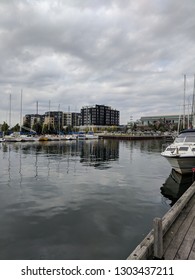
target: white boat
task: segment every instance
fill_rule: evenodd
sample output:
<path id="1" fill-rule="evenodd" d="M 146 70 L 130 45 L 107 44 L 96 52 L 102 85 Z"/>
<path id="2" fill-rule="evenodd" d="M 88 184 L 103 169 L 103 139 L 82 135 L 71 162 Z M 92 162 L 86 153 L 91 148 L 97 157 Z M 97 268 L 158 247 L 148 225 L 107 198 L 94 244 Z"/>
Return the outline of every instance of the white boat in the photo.
<path id="1" fill-rule="evenodd" d="M 77 136 L 72 134 L 69 134 L 65 136 L 65 140 L 77 140 Z"/>
<path id="2" fill-rule="evenodd" d="M 60 136 L 58 135 L 52 135 L 48 134 L 44 136 L 46 137 L 48 141 L 60 141 Z"/>
<path id="3" fill-rule="evenodd" d="M 20 135 L 20 136 L 22 140 L 20 141 L 25 142 L 31 142 L 38 141 L 39 140 L 37 136 L 35 135 Z"/>
<path id="4" fill-rule="evenodd" d="M 88 132 L 85 136 L 87 137 L 85 138 L 91 140 L 94 139 L 98 139 L 99 138 L 97 134 L 96 136 L 93 132 Z"/>
<path id="5" fill-rule="evenodd" d="M 77 140 L 86 140 L 86 134 L 84 133 L 78 133 L 77 138 Z"/>
<path id="6" fill-rule="evenodd" d="M 182 131 L 176 138 L 174 142 L 168 146 L 167 147 L 161 154 L 162 156 L 166 158 L 174 170 L 181 174 L 185 174 L 195 172 L 195 129 L 189 129 Z"/>
<path id="7" fill-rule="evenodd" d="M 5 135 L 4 138 L 5 142 L 21 142 L 22 140 L 22 138 L 21 138 L 19 133 L 14 133 L 16 132 L 13 133 L 9 135 Z"/>

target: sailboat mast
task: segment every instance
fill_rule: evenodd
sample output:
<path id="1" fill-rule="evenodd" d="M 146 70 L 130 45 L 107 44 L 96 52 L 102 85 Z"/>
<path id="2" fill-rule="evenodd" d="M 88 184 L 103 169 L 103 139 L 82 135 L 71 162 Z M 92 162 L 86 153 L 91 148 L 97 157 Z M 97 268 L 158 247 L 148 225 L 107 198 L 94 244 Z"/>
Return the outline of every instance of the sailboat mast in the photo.
<path id="1" fill-rule="evenodd" d="M 11 94 L 10 94 L 9 107 L 9 130 L 11 127 Z"/>
<path id="2" fill-rule="evenodd" d="M 58 110 L 58 124 L 59 134 L 60 136 L 60 105 L 59 103 Z"/>
<path id="3" fill-rule="evenodd" d="M 50 132 L 50 108 L 51 104 L 50 103 L 50 99 L 49 101 L 49 116 L 48 129 Z"/>
<path id="4" fill-rule="evenodd" d="M 20 107 L 20 133 L 22 129 L 22 95 L 23 91 L 21 89 L 21 94 Z"/>
<path id="5" fill-rule="evenodd" d="M 38 101 L 36 101 L 36 115 L 38 115 Z"/>
<path id="6" fill-rule="evenodd" d="M 184 74 L 184 93 L 183 108 L 183 129 L 185 129 L 185 105 L 186 91 L 186 74 Z"/>
<path id="7" fill-rule="evenodd" d="M 192 107 L 192 128 L 195 128 L 195 73 L 194 76 L 194 85 L 193 92 Z"/>

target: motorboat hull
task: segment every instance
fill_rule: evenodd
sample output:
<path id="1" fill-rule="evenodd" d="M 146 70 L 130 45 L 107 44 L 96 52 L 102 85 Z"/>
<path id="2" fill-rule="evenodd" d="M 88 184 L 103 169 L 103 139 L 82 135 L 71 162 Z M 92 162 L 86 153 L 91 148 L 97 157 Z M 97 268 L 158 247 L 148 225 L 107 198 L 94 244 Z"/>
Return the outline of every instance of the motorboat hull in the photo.
<path id="1" fill-rule="evenodd" d="M 176 171 L 181 174 L 186 174 L 191 173 L 193 172 L 193 168 L 195 168 L 195 157 L 184 157 L 176 156 L 170 157 L 172 156 L 165 156 L 162 152 L 161 156 L 162 155 L 167 159 L 169 163 L 175 171 Z"/>

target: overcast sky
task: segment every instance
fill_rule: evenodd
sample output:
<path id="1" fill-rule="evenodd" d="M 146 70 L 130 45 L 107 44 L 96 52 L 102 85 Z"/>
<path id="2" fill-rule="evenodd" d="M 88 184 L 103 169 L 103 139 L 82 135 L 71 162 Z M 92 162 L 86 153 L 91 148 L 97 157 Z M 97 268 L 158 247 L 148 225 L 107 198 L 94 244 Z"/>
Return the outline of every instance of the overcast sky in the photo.
<path id="1" fill-rule="evenodd" d="M 126 124 L 132 117 L 134 121 L 142 116 L 169 114 L 178 114 L 182 112 L 184 85 L 184 74 L 187 74 L 186 97 L 186 104 L 191 102 L 193 90 L 193 82 L 195 70 L 195 0 L 189 0 L 64 0 L 0 0 L 0 122 L 6 121 L 10 123 L 10 94 L 11 96 L 11 124 L 13 125 L 20 121 L 21 95 L 22 90 L 22 114 L 36 113 L 36 104 L 38 100 L 38 112 L 42 114 L 50 109 L 54 111 L 60 110 L 65 112 L 69 110 L 79 112 L 82 106 L 101 104 L 108 105 L 120 111 L 120 124 Z"/>

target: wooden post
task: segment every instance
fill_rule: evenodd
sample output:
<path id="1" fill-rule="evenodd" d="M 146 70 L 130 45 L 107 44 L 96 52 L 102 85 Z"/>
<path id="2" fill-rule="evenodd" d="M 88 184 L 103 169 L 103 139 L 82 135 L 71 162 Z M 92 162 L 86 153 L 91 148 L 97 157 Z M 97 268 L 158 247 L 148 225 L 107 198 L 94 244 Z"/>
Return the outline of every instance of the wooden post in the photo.
<path id="1" fill-rule="evenodd" d="M 153 220 L 154 234 L 154 257 L 160 259 L 162 258 L 163 254 L 163 238 L 162 223 L 162 219 L 160 218 L 156 218 Z"/>

